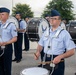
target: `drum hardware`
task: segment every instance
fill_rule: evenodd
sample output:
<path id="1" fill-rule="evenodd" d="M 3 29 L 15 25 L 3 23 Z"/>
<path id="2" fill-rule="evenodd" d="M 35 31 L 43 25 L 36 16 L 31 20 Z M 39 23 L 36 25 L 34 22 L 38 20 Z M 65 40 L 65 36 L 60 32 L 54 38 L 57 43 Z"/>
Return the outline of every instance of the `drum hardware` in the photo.
<path id="1" fill-rule="evenodd" d="M 55 64 L 54 63 L 50 63 L 50 67 L 55 67 Z"/>
<path id="2" fill-rule="evenodd" d="M 30 39 L 33 41 L 34 39 L 38 40 L 35 38 L 27 38 Z"/>
<path id="3" fill-rule="evenodd" d="M 37 33 L 28 33 L 31 34 L 39 34 Z"/>
<path id="4" fill-rule="evenodd" d="M 33 42 L 34 41 L 38 41 L 38 39 L 36 38 L 27 38 Z"/>
<path id="5" fill-rule="evenodd" d="M 31 25 L 30 28 L 32 27 Z M 32 26 L 35 27 L 36 27 L 36 26 Z M 37 27 L 38 27 L 39 26 L 37 26 Z"/>

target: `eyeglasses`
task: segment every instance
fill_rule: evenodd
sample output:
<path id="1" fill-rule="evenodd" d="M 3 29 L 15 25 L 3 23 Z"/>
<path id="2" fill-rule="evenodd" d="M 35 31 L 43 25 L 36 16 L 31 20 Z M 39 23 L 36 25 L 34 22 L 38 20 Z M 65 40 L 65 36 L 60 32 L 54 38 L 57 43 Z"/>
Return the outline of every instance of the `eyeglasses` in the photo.
<path id="1" fill-rule="evenodd" d="M 59 20 L 59 18 L 49 18 L 52 20 Z"/>

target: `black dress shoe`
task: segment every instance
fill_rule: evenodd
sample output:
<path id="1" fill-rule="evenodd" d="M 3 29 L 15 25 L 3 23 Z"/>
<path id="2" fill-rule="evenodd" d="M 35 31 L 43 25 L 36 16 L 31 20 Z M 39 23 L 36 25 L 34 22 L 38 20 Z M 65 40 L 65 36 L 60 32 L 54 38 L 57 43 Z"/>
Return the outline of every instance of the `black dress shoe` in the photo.
<path id="1" fill-rule="evenodd" d="M 21 51 L 29 51 L 29 49 L 24 49 Z"/>
<path id="2" fill-rule="evenodd" d="M 12 60 L 13 62 L 16 61 L 16 58 Z"/>
<path id="3" fill-rule="evenodd" d="M 29 49 L 24 50 L 27 51 L 29 51 Z"/>
<path id="4" fill-rule="evenodd" d="M 22 60 L 20 59 L 21 60 L 16 60 L 16 63 L 18 63 Z"/>
<path id="5" fill-rule="evenodd" d="M 24 48 L 22 51 L 26 51 Z"/>

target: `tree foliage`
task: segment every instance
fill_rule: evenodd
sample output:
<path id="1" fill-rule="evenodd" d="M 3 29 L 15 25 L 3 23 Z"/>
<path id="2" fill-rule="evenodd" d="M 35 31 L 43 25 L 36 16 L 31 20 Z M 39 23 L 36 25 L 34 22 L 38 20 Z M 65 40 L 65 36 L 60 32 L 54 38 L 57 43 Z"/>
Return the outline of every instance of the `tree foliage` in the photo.
<path id="1" fill-rule="evenodd" d="M 32 12 L 30 7 L 28 7 L 30 6 L 26 4 L 22 4 L 18 3 L 18 5 L 17 3 L 15 7 L 13 7 L 12 13 L 13 11 L 12 15 L 15 16 L 16 12 L 20 12 L 22 17 L 23 18 L 27 16 L 32 17 L 33 17 L 33 12 Z"/>
<path id="2" fill-rule="evenodd" d="M 72 19 L 74 19 L 73 9 L 72 11 L 73 7 L 72 1 L 66 0 L 53 0 L 51 1 L 50 1 L 44 10 L 44 13 L 43 11 L 42 16 L 45 16 L 45 14 L 50 14 L 50 12 L 52 9 L 56 9 L 57 10 L 61 13 L 61 17 L 69 20 Z"/>

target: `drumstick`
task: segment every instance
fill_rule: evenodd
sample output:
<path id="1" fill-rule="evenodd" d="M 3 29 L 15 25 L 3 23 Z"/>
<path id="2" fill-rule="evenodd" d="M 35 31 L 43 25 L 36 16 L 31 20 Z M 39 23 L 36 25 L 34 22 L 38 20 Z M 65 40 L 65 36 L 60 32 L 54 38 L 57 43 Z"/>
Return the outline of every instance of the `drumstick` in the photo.
<path id="1" fill-rule="evenodd" d="M 49 64 L 53 62 L 51 61 L 47 61 L 45 62 L 41 62 L 38 64 Z M 61 62 L 65 61 L 63 60 L 59 61 Z"/>
<path id="2" fill-rule="evenodd" d="M 36 57 L 37 58 L 38 58 L 35 52 L 34 54 Z"/>

